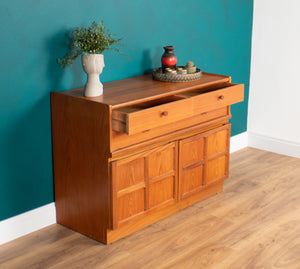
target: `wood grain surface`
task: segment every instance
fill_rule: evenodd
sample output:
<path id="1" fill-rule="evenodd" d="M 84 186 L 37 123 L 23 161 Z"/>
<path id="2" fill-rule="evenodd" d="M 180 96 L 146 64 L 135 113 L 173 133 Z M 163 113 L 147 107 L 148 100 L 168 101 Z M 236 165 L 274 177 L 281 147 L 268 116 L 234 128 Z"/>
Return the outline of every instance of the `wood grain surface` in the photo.
<path id="1" fill-rule="evenodd" d="M 110 245 L 105 245 L 56 224 L 0 246 L 0 268 L 10 269 L 45 268 L 128 268 L 132 269 L 149 268 L 181 268 L 248 269 L 263 268 L 298 269 L 300 264 L 300 159 L 285 156 L 250 148 L 246 148 L 231 155 L 230 168 L 230 177 L 224 184 L 224 191 L 201 202 L 195 204 L 148 227 Z"/>
<path id="2" fill-rule="evenodd" d="M 83 88 L 76 89 L 64 92 L 68 95 L 74 96 L 105 104 L 110 105 L 115 109 L 136 104 L 170 96 L 191 90 L 197 90 L 201 91 L 202 88 L 208 90 L 211 85 L 215 89 L 216 84 L 223 85 L 227 85 L 232 79 L 228 76 L 214 74 L 204 73 L 203 74 L 200 80 L 194 81 L 177 83 L 167 82 L 162 82 L 153 80 L 151 75 L 147 75 L 109 82 L 103 84 L 104 88 L 103 95 L 96 97 L 83 97 Z"/>
<path id="3" fill-rule="evenodd" d="M 89 103 L 84 100 L 61 94 L 51 93 L 52 117 L 52 133 L 55 197 L 57 222 L 99 240 L 106 240 L 106 236 L 108 209 L 108 167 L 102 164 L 108 164 L 109 150 L 109 112 L 108 107 L 99 103 Z"/>

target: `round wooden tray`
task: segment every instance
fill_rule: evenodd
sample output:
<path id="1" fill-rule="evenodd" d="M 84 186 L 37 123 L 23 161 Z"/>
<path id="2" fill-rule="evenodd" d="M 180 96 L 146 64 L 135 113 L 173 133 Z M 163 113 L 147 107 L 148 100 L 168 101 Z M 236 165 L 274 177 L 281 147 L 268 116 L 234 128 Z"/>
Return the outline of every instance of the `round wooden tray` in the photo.
<path id="1" fill-rule="evenodd" d="M 197 68 L 195 73 L 189 74 L 181 74 L 163 73 L 163 72 L 161 67 L 154 69 L 152 75 L 153 79 L 160 81 L 167 82 L 186 82 L 193 81 L 197 80 L 201 78 L 202 74 L 201 70 Z"/>

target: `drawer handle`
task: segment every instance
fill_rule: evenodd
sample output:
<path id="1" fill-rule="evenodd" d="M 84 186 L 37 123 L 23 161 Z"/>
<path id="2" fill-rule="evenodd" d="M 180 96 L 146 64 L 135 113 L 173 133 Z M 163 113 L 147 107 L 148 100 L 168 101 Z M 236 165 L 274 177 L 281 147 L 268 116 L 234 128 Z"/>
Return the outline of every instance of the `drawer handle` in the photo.
<path id="1" fill-rule="evenodd" d="M 218 98 L 218 100 L 223 100 L 224 99 L 224 95 L 220 95 Z"/>
<path id="2" fill-rule="evenodd" d="M 167 116 L 168 116 L 168 111 L 163 111 L 160 116 L 162 117 Z"/>

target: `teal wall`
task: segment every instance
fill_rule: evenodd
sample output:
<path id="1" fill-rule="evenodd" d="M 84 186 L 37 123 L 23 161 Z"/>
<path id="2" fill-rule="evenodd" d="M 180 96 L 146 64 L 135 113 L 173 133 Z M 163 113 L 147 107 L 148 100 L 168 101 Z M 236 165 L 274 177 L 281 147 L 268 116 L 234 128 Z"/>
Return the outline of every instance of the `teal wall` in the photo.
<path id="1" fill-rule="evenodd" d="M 122 38 L 125 45 L 124 52 L 130 56 L 132 60 L 113 52 L 104 52 L 106 66 L 100 79 L 104 82 L 145 74 L 155 67 L 159 66 L 164 45 L 174 45 L 179 64 L 184 64 L 188 60 L 193 60 L 203 71 L 208 72 L 231 75 L 234 82 L 246 84 L 246 102 L 232 106 L 232 135 L 246 131 L 247 122 L 247 102 L 250 66 L 250 52 L 252 20 L 252 0 L 151 0 L 112 0 L 108 1 L 98 0 L 75 1 L 71 0 L 53 0 L 49 1 L 33 0 L 1 0 L 0 7 L 1 62 L 0 69 L 1 92 L 0 103 L 0 221 L 13 216 L 52 202 L 54 198 L 53 191 L 51 143 L 50 104 L 50 91 L 60 91 L 83 86 L 86 78 L 81 68 L 80 61 L 76 61 L 72 69 L 61 69 L 56 63 L 56 58 L 64 56 L 67 46 L 65 34 L 75 27 L 88 25 L 93 21 L 103 19 L 106 25 L 112 32 Z"/>

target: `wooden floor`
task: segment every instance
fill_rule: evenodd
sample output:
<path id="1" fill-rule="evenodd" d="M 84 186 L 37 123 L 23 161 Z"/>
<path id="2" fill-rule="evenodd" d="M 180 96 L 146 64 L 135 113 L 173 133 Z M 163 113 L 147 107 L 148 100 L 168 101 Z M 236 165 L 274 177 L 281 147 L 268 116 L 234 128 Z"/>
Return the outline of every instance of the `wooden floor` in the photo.
<path id="1" fill-rule="evenodd" d="M 225 182 L 224 191 L 192 206 L 108 246 L 104 245 L 56 224 L 21 238 L 0 246 L 0 268 L 28 269 L 41 268 L 85 268 L 115 268 L 134 269 L 147 268 L 151 269 L 164 268 L 204 268 L 237 269 L 250 268 L 285 268 L 300 269 L 300 159 L 293 158 L 250 148 L 246 148 L 231 155 L 230 170 L 230 178 Z"/>

